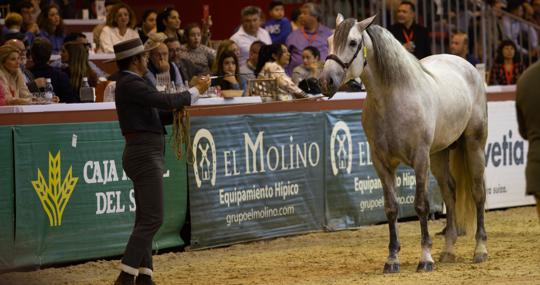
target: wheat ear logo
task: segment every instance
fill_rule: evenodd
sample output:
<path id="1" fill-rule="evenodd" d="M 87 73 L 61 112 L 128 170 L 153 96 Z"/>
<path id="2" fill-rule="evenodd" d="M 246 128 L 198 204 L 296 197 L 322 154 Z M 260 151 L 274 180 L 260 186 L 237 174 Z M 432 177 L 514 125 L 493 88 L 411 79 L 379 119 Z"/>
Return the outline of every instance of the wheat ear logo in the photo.
<path id="1" fill-rule="evenodd" d="M 49 153 L 48 184 L 46 181 L 40 169 L 38 167 L 38 179 L 31 182 L 49 219 L 50 226 L 60 226 L 62 222 L 63 213 L 78 181 L 78 177 L 72 177 L 72 167 L 70 166 L 66 176 L 62 182 L 61 176 L 61 155 L 59 150 L 54 158 L 50 152 Z"/>

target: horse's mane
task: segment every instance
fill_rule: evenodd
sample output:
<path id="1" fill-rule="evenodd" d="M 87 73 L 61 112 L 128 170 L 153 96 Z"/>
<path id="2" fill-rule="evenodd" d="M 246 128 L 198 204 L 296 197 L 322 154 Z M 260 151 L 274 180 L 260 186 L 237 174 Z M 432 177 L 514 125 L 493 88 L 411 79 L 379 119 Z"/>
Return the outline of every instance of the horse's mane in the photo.
<path id="1" fill-rule="evenodd" d="M 417 73 L 423 73 L 430 76 L 430 72 L 426 70 L 413 55 L 406 50 L 394 37 L 389 31 L 378 25 L 371 25 L 366 31 L 371 39 L 374 53 L 374 58 L 376 62 L 376 66 L 373 66 L 376 70 L 380 78 L 381 82 L 384 86 L 392 86 L 395 84 L 402 84 L 409 81 L 410 77 Z"/>

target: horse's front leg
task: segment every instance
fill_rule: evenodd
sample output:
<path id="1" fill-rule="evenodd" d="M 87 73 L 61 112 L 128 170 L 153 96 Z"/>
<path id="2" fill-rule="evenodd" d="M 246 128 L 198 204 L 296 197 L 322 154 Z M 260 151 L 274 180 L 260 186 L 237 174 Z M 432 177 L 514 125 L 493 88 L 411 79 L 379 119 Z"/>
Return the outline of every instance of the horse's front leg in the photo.
<path id="1" fill-rule="evenodd" d="M 431 253 L 432 241 L 429 235 L 428 228 L 428 216 L 430 211 L 428 197 L 429 160 L 429 151 L 419 152 L 413 160 L 413 167 L 415 171 L 416 181 L 415 208 L 420 222 L 421 230 L 421 244 L 422 254 L 417 269 L 418 272 L 428 272 L 433 270 L 434 262 Z"/>
<path id="2" fill-rule="evenodd" d="M 390 163 L 384 162 L 374 153 L 373 158 L 373 162 L 383 187 L 385 212 L 388 220 L 390 242 L 389 243 L 389 254 L 383 270 L 384 273 L 398 273 L 400 270 L 400 264 L 398 254 L 400 250 L 400 243 L 398 237 L 397 225 L 398 207 L 395 192 L 395 170 L 398 165 L 391 165 Z"/>

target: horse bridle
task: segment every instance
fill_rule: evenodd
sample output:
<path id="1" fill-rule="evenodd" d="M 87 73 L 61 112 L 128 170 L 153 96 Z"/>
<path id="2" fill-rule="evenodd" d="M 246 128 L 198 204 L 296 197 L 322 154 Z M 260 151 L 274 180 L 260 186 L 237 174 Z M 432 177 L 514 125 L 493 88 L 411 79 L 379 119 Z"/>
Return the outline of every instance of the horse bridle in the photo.
<path id="1" fill-rule="evenodd" d="M 348 63 L 344 63 L 337 55 L 333 54 L 328 55 L 325 61 L 332 60 L 339 64 L 345 72 L 346 71 L 357 57 L 361 49 L 363 48 L 364 52 L 363 51 L 364 61 L 364 68 L 367 64 L 367 54 L 366 48 L 364 45 L 364 37 L 362 37 L 362 40 L 358 46 L 353 56 L 349 62 Z"/>

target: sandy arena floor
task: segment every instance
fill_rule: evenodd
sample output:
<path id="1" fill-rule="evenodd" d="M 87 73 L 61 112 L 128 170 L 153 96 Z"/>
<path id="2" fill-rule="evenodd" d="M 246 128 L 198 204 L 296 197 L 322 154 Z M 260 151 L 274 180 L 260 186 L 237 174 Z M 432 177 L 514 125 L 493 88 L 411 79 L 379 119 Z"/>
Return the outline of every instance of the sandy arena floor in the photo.
<path id="1" fill-rule="evenodd" d="M 401 253 L 401 274 L 383 275 L 382 270 L 387 252 L 388 234 L 386 225 L 372 226 L 359 229 L 328 233 L 324 232 L 243 244 L 208 250 L 162 254 L 155 257 L 155 280 L 158 285 L 195 284 L 295 284 L 510 284 L 540 284 L 540 226 L 534 206 L 487 213 L 487 220 L 489 260 L 482 264 L 471 264 L 475 241 L 472 236 L 458 238 L 457 247 L 458 262 L 450 264 L 436 263 L 435 271 L 430 273 L 416 273 L 415 269 L 420 255 L 419 226 L 417 221 L 400 223 Z M 119 260 L 90 262 L 79 265 L 28 272 L 9 273 L 0 276 L 0 284 L 46 285 L 51 284 L 112 284 L 118 272 L 115 268 Z M 433 257 L 438 259 L 443 243 L 443 237 L 432 235 L 444 227 L 443 220 L 430 221 L 430 231 L 433 238 Z"/>

